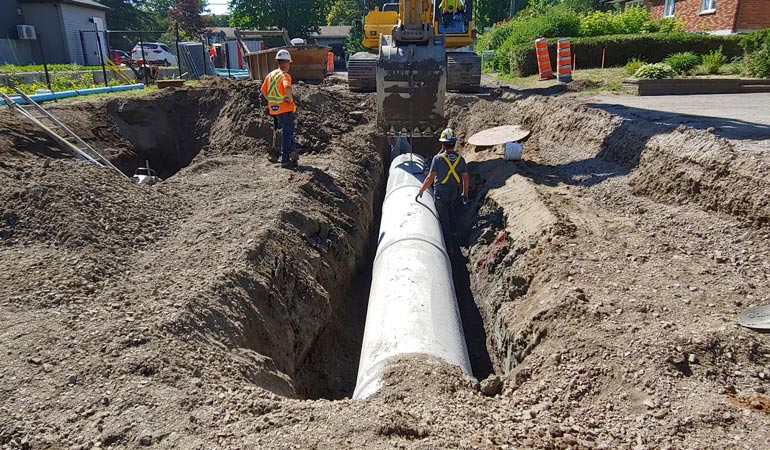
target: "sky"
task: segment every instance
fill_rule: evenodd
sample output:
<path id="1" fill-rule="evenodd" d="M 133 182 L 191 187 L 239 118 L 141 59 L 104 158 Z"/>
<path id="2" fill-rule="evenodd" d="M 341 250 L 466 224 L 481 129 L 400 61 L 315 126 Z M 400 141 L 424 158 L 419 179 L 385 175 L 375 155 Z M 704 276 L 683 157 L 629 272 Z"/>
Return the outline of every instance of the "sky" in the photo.
<path id="1" fill-rule="evenodd" d="M 224 14 L 228 13 L 228 9 L 227 0 L 209 0 L 208 3 L 207 9 L 209 9 L 212 13 L 217 15 Z"/>

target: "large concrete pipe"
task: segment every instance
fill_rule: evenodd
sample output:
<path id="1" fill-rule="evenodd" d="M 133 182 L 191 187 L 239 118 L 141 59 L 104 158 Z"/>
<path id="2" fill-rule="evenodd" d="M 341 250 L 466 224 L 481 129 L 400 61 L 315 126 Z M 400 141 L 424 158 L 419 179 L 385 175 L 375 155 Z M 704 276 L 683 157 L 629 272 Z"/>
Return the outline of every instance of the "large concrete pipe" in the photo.
<path id="1" fill-rule="evenodd" d="M 397 355 L 408 354 L 425 354 L 435 356 L 460 367 L 469 375 L 471 370 L 453 283 L 451 265 L 447 253 L 432 196 L 427 193 L 416 203 L 415 198 L 426 175 L 428 161 L 416 154 L 405 154 L 395 158 L 391 164 L 382 214 L 377 252 L 374 263 L 367 315 L 354 398 L 365 398 L 380 389 L 384 371 L 389 360 Z"/>

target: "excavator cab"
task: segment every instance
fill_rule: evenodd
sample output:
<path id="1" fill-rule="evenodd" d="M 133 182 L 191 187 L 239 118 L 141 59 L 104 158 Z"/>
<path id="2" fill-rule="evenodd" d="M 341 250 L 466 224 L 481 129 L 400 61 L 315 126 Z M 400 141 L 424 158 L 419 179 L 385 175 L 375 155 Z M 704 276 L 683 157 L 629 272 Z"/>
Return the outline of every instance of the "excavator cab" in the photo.
<path id="1" fill-rule="evenodd" d="M 470 29 L 470 23 L 471 11 L 469 6 L 467 12 L 465 3 L 461 0 L 443 0 L 435 6 L 435 15 L 438 32 L 443 35 L 465 35 L 469 33 Z"/>

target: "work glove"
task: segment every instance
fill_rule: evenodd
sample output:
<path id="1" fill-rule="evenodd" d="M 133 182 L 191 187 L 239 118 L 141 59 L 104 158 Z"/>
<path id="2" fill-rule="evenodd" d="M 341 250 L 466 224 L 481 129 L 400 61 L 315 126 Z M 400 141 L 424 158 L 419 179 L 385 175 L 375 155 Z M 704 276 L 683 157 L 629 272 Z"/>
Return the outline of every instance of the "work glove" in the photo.
<path id="1" fill-rule="evenodd" d="M 462 195 L 461 198 L 463 206 L 467 206 L 469 202 L 468 196 L 464 195 Z"/>
<path id="2" fill-rule="evenodd" d="M 415 202 L 419 202 L 419 199 L 422 197 L 423 193 L 424 192 L 420 192 L 416 195 L 415 200 Z"/>

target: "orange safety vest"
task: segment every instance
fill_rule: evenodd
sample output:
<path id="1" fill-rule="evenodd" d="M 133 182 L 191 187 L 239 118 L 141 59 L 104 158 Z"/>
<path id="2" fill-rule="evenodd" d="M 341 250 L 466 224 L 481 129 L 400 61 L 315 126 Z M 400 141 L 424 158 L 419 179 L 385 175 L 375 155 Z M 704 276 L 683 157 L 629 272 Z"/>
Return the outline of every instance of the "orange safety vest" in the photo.
<path id="1" fill-rule="evenodd" d="M 283 101 L 286 97 L 286 86 L 291 86 L 292 80 L 290 74 L 282 71 L 280 68 L 269 73 L 266 77 L 262 85 L 260 90 L 267 98 L 269 111 L 270 115 L 276 115 L 296 111 L 296 106 L 293 101 L 289 102 Z"/>

